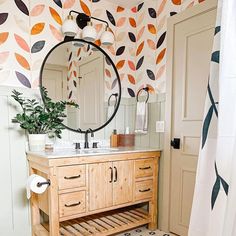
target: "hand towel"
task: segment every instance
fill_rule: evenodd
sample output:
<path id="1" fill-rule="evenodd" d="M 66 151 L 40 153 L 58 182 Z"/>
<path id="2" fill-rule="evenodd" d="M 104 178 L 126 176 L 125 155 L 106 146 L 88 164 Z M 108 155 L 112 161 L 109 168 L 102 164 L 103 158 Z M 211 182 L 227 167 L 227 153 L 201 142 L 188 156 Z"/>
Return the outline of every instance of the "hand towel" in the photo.
<path id="1" fill-rule="evenodd" d="M 137 102 L 136 115 L 135 132 L 135 133 L 140 134 L 146 134 L 148 129 L 148 105 L 145 101 L 143 102 Z"/>

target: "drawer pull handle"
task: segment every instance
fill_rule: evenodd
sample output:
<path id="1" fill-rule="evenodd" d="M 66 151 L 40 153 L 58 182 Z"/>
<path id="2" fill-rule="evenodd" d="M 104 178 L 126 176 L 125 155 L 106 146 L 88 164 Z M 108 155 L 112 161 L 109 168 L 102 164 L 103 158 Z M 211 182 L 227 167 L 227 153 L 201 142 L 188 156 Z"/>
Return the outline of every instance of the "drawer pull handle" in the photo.
<path id="1" fill-rule="evenodd" d="M 115 171 L 115 178 L 114 182 L 117 182 L 118 176 L 117 169 L 118 168 L 114 167 Z"/>
<path id="2" fill-rule="evenodd" d="M 113 171 L 112 167 L 109 167 L 109 168 L 111 171 L 111 177 L 109 183 L 112 183 L 113 181 Z"/>
<path id="3" fill-rule="evenodd" d="M 80 175 L 76 175 L 78 176 L 73 176 L 69 177 L 65 176 L 64 179 L 68 180 L 80 178 L 82 176 Z"/>
<path id="4" fill-rule="evenodd" d="M 147 192 L 151 190 L 149 187 L 148 189 L 140 190 L 138 191 L 141 192 Z"/>
<path id="5" fill-rule="evenodd" d="M 143 170 L 151 169 L 151 166 L 147 166 L 149 167 L 141 167 L 138 169 Z"/>
<path id="6" fill-rule="evenodd" d="M 81 204 L 81 202 L 77 202 L 79 203 L 69 204 L 71 205 L 66 204 L 63 206 L 68 207 L 73 207 L 77 206 Z"/>

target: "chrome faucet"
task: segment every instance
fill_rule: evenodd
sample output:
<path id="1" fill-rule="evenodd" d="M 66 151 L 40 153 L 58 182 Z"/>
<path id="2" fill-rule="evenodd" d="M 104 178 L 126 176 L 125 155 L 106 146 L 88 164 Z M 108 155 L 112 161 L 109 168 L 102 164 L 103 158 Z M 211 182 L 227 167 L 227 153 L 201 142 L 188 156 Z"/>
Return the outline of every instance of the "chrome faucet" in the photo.
<path id="1" fill-rule="evenodd" d="M 89 148 L 88 135 L 90 133 L 91 133 L 91 137 L 94 137 L 94 134 L 92 129 L 90 128 L 86 130 L 85 133 L 85 137 L 84 148 L 87 149 Z"/>

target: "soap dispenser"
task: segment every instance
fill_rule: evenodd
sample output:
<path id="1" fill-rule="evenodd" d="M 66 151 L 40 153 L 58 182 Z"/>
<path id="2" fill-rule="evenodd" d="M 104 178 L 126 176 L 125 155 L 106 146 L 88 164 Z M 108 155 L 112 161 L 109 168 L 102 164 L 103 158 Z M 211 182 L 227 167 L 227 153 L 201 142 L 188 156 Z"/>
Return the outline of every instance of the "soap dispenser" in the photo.
<path id="1" fill-rule="evenodd" d="M 118 130 L 114 129 L 112 135 L 110 137 L 110 147 L 118 147 L 118 138 L 117 131 Z"/>

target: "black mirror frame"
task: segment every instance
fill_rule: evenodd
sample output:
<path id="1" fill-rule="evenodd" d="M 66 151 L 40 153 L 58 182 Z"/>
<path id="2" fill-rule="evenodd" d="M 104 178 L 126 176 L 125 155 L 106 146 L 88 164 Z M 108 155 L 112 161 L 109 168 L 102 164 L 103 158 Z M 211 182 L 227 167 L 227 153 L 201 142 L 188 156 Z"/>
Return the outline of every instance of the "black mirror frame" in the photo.
<path id="1" fill-rule="evenodd" d="M 43 74 L 43 70 L 45 65 L 48 58 L 55 48 L 56 48 L 65 43 L 73 41 L 76 41 L 90 44 L 91 45 L 96 48 L 104 54 L 112 66 L 115 72 L 119 88 L 119 94 L 116 105 L 115 109 L 112 115 L 104 124 L 97 128 L 93 130 L 90 130 L 90 132 L 94 132 L 93 133 L 102 129 L 110 123 L 115 116 L 119 108 L 120 103 L 121 99 L 121 83 L 119 74 L 116 67 L 114 63 L 111 59 L 110 57 L 102 48 L 91 42 L 88 42 L 82 39 L 78 39 L 70 38 L 69 39 L 65 39 L 65 40 L 57 44 L 49 51 L 44 59 L 40 69 L 39 84 L 41 96 L 44 103 L 45 103 L 45 99 L 42 92 L 42 83 L 43 77 L 42 79 Z M 81 128 L 75 129 L 73 129 L 63 124 L 65 128 L 71 131 L 79 133 L 85 133 L 88 131 L 84 130 L 79 129 Z"/>

